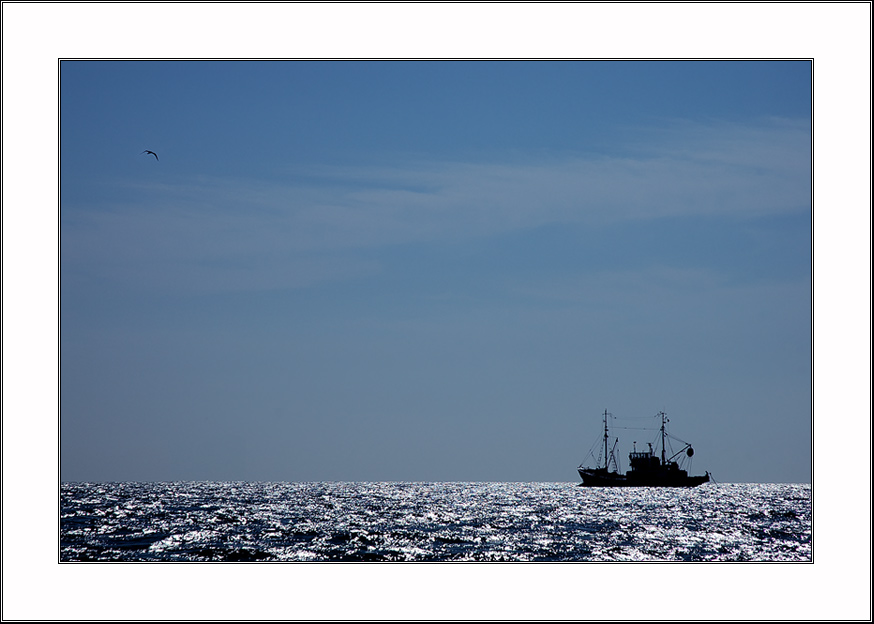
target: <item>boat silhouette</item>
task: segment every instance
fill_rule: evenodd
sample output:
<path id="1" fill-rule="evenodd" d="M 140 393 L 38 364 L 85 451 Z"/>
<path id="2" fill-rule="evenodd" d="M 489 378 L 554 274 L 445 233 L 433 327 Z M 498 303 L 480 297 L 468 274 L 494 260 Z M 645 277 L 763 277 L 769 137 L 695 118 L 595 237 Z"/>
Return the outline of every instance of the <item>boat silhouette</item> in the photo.
<path id="1" fill-rule="evenodd" d="M 637 451 L 636 447 L 629 455 L 630 468 L 624 475 L 620 471 L 616 450 L 618 438 L 610 450 L 607 418 L 610 414 L 605 410 L 604 415 L 603 450 L 604 464 L 593 468 L 585 467 L 581 464 L 577 470 L 583 482 L 578 485 L 586 487 L 694 487 L 710 481 L 709 472 L 699 476 L 689 476 L 687 470 L 681 468 L 676 458 L 684 456 L 691 458 L 694 453 L 691 445 L 669 434 L 666 430 L 667 417 L 663 411 L 657 414 L 661 419 L 660 433 L 661 445 L 660 454 L 656 454 L 650 442 L 646 451 Z M 668 457 L 666 451 L 666 438 L 672 438 L 684 444 L 681 450 Z"/>

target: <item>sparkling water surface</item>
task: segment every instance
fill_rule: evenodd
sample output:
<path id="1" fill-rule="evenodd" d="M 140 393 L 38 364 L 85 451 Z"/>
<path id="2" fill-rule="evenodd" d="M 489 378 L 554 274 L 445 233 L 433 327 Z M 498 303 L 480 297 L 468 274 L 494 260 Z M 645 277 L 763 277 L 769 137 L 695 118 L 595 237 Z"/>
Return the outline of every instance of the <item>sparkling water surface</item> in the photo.
<path id="1" fill-rule="evenodd" d="M 359 482 L 275 483 L 264 482 L 176 482 L 168 483 L 63 483 L 60 492 L 60 561 L 312 562 L 330 561 L 811 561 L 811 490 L 809 484 L 707 484 L 694 488 L 582 488 L 573 483 L 449 483 Z"/>

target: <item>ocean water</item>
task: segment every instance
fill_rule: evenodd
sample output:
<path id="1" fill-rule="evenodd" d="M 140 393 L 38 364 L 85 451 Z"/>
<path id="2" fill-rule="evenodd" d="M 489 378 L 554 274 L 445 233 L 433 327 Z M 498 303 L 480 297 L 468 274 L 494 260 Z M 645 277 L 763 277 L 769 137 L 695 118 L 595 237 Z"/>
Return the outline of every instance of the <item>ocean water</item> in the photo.
<path id="1" fill-rule="evenodd" d="M 706 484 L 692 489 L 654 488 L 580 488 L 574 483 L 260 482 L 175 482 L 167 483 L 62 483 L 60 491 L 60 562 L 89 561 L 266 562 L 517 561 L 521 562 L 652 561 L 811 561 L 811 493 L 810 484 Z"/>

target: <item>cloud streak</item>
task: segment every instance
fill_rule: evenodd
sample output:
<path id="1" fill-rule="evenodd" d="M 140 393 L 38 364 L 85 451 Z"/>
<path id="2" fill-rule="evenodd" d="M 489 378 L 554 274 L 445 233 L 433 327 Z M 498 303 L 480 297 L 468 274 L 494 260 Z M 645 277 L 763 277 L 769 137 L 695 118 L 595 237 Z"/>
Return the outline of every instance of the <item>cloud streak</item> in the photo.
<path id="1" fill-rule="evenodd" d="M 623 156 L 580 155 L 523 162 L 407 162 L 392 166 L 363 165 L 340 167 L 314 166 L 287 179 L 233 180 L 203 177 L 121 192 L 112 210 L 64 206 L 63 257 L 67 267 L 88 267 L 110 279 L 152 280 L 154 288 L 240 289 L 292 288 L 379 271 L 379 265 L 366 253 L 389 246 L 473 240 L 553 224 L 612 224 L 669 217 L 733 216 L 745 218 L 810 210 L 810 136 L 808 124 L 777 120 L 753 125 L 677 123 L 666 129 L 640 133 Z"/>

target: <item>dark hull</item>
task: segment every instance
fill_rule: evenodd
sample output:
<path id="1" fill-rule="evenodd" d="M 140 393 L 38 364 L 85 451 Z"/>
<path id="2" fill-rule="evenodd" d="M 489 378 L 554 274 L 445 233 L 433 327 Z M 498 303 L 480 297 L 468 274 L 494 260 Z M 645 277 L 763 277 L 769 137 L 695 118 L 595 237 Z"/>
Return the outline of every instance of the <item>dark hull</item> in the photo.
<path id="1" fill-rule="evenodd" d="M 694 487 L 710 481 L 709 474 L 701 476 L 692 476 L 661 473 L 636 475 L 632 474 L 621 475 L 615 472 L 607 472 L 602 469 L 588 469 L 580 468 L 578 471 L 583 482 L 578 485 L 585 487 Z"/>

